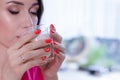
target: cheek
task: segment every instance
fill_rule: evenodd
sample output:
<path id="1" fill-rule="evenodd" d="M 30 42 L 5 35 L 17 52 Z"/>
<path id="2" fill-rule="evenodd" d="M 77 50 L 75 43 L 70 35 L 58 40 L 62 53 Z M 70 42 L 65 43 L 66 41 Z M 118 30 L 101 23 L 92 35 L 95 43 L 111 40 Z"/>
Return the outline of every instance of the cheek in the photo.
<path id="1" fill-rule="evenodd" d="M 14 33 L 15 30 L 15 26 L 14 28 L 15 25 L 13 23 L 13 19 L 8 15 L 4 13 L 5 14 L 0 13 L 0 39 L 5 40 L 10 40 L 14 37 L 15 31 Z"/>

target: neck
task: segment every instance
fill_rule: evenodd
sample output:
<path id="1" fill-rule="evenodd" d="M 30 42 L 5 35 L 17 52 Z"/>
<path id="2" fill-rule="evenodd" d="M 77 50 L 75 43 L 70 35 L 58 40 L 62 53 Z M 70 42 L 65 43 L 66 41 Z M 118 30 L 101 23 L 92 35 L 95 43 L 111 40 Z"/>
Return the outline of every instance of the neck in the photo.
<path id="1" fill-rule="evenodd" d="M 8 47 L 0 42 L 0 80 L 1 80 L 2 75 L 1 77 L 2 73 L 3 66 L 5 59 L 6 61 L 7 56 L 6 52 L 7 48 Z"/>

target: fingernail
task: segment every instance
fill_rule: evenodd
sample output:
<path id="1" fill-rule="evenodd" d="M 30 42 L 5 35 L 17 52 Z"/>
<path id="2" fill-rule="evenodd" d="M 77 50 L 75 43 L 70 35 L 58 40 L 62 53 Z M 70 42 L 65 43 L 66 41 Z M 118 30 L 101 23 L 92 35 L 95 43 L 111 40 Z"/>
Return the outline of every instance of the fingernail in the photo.
<path id="1" fill-rule="evenodd" d="M 54 51 L 56 54 L 60 54 L 60 52 L 56 49 L 54 49 Z"/>
<path id="2" fill-rule="evenodd" d="M 56 30 L 53 24 L 51 24 L 50 27 L 50 29 L 55 31 Z"/>
<path id="3" fill-rule="evenodd" d="M 52 39 L 46 39 L 45 42 L 47 43 L 51 43 L 52 41 Z"/>
<path id="4" fill-rule="evenodd" d="M 47 47 L 45 48 L 44 49 L 45 52 L 50 52 L 50 47 Z"/>
<path id="5" fill-rule="evenodd" d="M 41 59 L 42 61 L 46 60 L 47 57 L 46 56 L 42 56 Z"/>
<path id="6" fill-rule="evenodd" d="M 54 34 L 56 32 L 54 30 L 50 30 L 50 32 Z"/>
<path id="7" fill-rule="evenodd" d="M 33 32 L 36 34 L 40 34 L 41 30 L 39 29 L 38 29 Z"/>

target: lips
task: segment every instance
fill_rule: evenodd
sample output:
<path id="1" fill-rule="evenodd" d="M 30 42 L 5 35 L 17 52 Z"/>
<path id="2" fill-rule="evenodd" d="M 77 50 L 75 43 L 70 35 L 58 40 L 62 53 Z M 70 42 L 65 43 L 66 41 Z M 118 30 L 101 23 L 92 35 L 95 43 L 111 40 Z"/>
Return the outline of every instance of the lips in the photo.
<path id="1" fill-rule="evenodd" d="M 16 37 L 19 38 L 20 38 L 25 35 L 35 30 L 35 28 L 33 27 L 28 28 L 19 30 L 19 33 L 18 31 Z"/>
<path id="2" fill-rule="evenodd" d="M 27 30 L 25 30 L 20 32 L 15 36 L 18 38 L 20 38 L 29 33 L 29 31 Z"/>

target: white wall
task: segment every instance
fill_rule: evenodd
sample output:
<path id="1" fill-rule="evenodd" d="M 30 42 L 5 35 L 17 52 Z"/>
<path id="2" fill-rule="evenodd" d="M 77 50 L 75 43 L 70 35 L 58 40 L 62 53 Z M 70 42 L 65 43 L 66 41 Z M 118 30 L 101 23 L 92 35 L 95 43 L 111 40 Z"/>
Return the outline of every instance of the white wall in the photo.
<path id="1" fill-rule="evenodd" d="M 91 36 L 96 36 L 112 38 L 120 38 L 119 33 L 120 35 L 120 0 L 43 0 L 44 4 L 44 9 L 45 7 L 44 14 L 42 19 L 42 23 L 48 24 L 52 23 L 56 26 L 57 30 L 63 37 L 64 39 L 82 35 Z"/>

